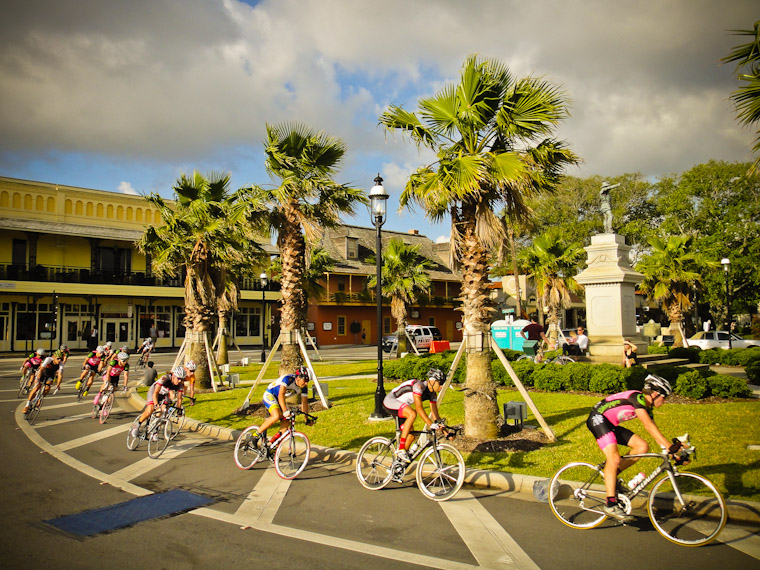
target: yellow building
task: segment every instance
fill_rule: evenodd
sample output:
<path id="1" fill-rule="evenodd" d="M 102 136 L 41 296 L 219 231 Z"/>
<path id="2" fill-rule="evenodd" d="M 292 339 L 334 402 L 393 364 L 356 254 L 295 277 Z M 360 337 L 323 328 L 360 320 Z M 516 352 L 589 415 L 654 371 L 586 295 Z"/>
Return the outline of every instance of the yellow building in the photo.
<path id="1" fill-rule="evenodd" d="M 136 250 L 135 242 L 143 233 L 146 226 L 160 223 L 158 212 L 143 197 L 4 177 L 0 177 L 0 351 L 30 352 L 38 347 L 53 349 L 64 343 L 72 350 L 83 350 L 91 343 L 92 328 L 97 329 L 98 344 L 111 340 L 117 348 L 125 345 L 135 349 L 155 326 L 158 349 L 180 346 L 184 336 L 183 275 L 168 279 L 159 279 L 152 273 L 150 259 Z M 274 301 L 280 298 L 279 291 L 263 291 L 258 283 L 242 283 L 239 311 L 234 315 L 232 329 L 238 345 L 271 342 L 269 329 L 262 331 L 262 310 L 269 315 Z M 276 254 L 275 247 L 267 246 L 271 253 Z"/>

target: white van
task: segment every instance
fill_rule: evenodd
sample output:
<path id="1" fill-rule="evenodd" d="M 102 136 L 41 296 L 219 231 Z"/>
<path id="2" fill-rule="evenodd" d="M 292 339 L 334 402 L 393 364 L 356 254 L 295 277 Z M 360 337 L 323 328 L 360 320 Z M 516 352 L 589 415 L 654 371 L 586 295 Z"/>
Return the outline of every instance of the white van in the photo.
<path id="1" fill-rule="evenodd" d="M 433 341 L 439 341 L 443 339 L 440 331 L 437 327 L 424 325 L 408 325 L 406 328 L 407 333 L 413 340 L 415 345 L 418 350 L 430 350 Z"/>

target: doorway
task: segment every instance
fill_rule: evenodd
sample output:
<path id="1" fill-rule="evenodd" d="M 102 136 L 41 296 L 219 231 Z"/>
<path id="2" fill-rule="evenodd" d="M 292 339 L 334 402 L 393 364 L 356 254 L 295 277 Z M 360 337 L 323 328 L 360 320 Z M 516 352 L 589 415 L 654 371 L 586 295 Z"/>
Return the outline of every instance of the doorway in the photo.
<path id="1" fill-rule="evenodd" d="M 83 349 L 87 348 L 90 334 L 90 318 L 71 316 L 67 316 L 63 318 L 63 330 L 62 343 L 67 345 L 69 349 Z"/>
<path id="2" fill-rule="evenodd" d="M 125 345 L 130 345 L 131 335 L 131 320 L 128 318 L 117 318 L 113 319 L 103 319 L 103 329 L 105 334 L 102 337 L 102 342 L 112 341 L 115 349 L 117 349 Z"/>

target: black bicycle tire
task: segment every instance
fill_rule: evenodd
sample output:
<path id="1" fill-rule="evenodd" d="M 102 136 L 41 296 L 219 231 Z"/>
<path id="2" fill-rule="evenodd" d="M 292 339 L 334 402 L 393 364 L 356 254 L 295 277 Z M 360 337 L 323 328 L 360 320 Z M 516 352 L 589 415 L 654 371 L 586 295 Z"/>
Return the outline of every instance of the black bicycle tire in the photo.
<path id="1" fill-rule="evenodd" d="M 283 436 L 276 450 L 274 460 L 275 470 L 280 477 L 286 480 L 292 480 L 304 471 L 309 462 L 310 448 L 310 440 L 303 432 L 294 431 Z M 299 445 L 299 440 L 302 445 Z"/>
<path id="2" fill-rule="evenodd" d="M 436 447 L 431 446 L 423 451 L 418 460 L 416 472 L 416 479 L 419 490 L 426 498 L 439 502 L 448 500 L 455 496 L 462 487 L 466 473 L 465 462 L 460 452 L 450 444 L 444 443 L 438 443 Z M 448 455 L 452 455 L 456 461 L 456 465 L 448 463 L 443 467 L 438 464 L 438 458 L 448 457 Z M 434 484 L 438 485 L 443 489 L 440 493 L 431 490 Z M 436 458 L 436 448 L 439 452 Z M 431 466 L 435 468 L 428 472 Z"/>
<path id="3" fill-rule="evenodd" d="M 572 462 L 560 468 L 550 480 L 548 492 L 548 498 L 551 509 L 555 516 L 565 525 L 577 529 L 587 529 L 596 528 L 607 518 L 605 514 L 587 509 L 577 497 L 578 488 L 582 488 L 587 484 L 595 488 L 586 490 L 586 497 L 594 503 L 593 508 L 599 507 L 600 510 L 605 503 L 606 492 L 604 488 L 603 474 L 599 472 L 596 466 L 583 462 Z M 581 515 L 589 519 L 582 522 L 576 522 L 575 517 Z M 568 475 L 566 473 L 576 469 L 582 474 L 578 476 L 573 472 Z"/>
<path id="4" fill-rule="evenodd" d="M 392 479 L 392 465 L 395 455 L 395 449 L 392 441 L 384 436 L 378 436 L 370 439 L 363 445 L 358 454 L 355 470 L 357 477 L 364 488 L 371 490 L 378 490 L 383 488 L 389 484 Z M 370 452 L 371 446 L 377 446 L 376 451 Z M 370 457 L 364 457 L 369 453 Z M 381 466 L 380 470 L 377 466 Z"/>

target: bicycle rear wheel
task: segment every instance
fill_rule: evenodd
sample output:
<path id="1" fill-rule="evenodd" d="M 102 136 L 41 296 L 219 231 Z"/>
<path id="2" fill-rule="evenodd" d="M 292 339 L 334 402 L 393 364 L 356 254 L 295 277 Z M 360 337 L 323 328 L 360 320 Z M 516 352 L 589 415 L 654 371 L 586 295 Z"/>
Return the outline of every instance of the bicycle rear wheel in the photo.
<path id="1" fill-rule="evenodd" d="M 559 356 L 558 355 L 554 361 L 554 363 L 555 363 L 559 365 L 564 365 L 568 364 L 575 363 L 575 360 L 568 356 L 562 355 Z"/>
<path id="2" fill-rule="evenodd" d="M 172 440 L 178 434 L 184 425 L 186 417 L 184 408 L 176 408 L 174 414 L 171 415 L 170 420 L 172 424 Z"/>
<path id="3" fill-rule="evenodd" d="M 549 485 L 549 502 L 553 513 L 562 522 L 568 526 L 579 529 L 588 529 L 596 527 L 602 523 L 606 517 L 602 510 L 606 503 L 606 494 L 603 474 L 597 467 L 587 463 L 575 462 L 562 467 L 552 478 Z"/>
<path id="4" fill-rule="evenodd" d="M 392 474 L 392 466 L 395 454 L 394 446 L 388 438 L 382 437 L 374 437 L 367 441 L 358 452 L 356 467 L 356 475 L 363 487 L 370 490 L 376 490 L 384 488 L 391 480 Z"/>
<path id="5" fill-rule="evenodd" d="M 264 440 L 263 436 L 255 440 L 255 437 L 258 433 L 258 426 L 254 425 L 247 428 L 241 433 L 236 442 L 234 452 L 234 459 L 237 466 L 241 469 L 247 470 L 252 468 L 258 462 L 266 456 L 266 451 L 264 448 Z"/>
<path id="6" fill-rule="evenodd" d="M 465 463 L 459 451 L 447 443 L 438 443 L 436 448 L 431 446 L 423 452 L 418 461 L 416 472 L 416 478 L 419 489 L 425 497 L 435 501 L 445 501 L 453 497 L 460 489 L 464 481 L 465 473 Z"/>
<path id="7" fill-rule="evenodd" d="M 99 422 L 101 425 L 106 423 L 107 420 L 113 405 L 114 395 L 111 391 L 106 398 L 106 400 L 101 407 L 99 417 Z"/>
<path id="8" fill-rule="evenodd" d="M 726 522 L 726 507 L 722 495 L 707 478 L 688 472 L 679 472 L 674 474 L 676 484 L 683 501 L 678 498 L 673 482 L 667 473 L 655 483 L 649 496 L 648 507 L 649 516 L 656 530 L 664 537 L 674 543 L 685 546 L 701 546 L 709 543 L 719 534 Z"/>
<path id="9" fill-rule="evenodd" d="M 310 442 L 307 436 L 300 432 L 295 431 L 284 436 L 278 446 L 275 454 L 274 463 L 276 471 L 281 478 L 288 480 L 292 479 L 299 475 L 304 469 L 308 463 L 310 451 Z"/>
<path id="10" fill-rule="evenodd" d="M 17 396 L 18 398 L 22 397 L 26 393 L 28 393 L 28 389 L 27 386 L 31 378 L 31 369 L 22 375 L 20 381 L 20 388 Z"/>
<path id="11" fill-rule="evenodd" d="M 153 430 L 148 433 L 148 455 L 152 458 L 158 458 L 163 452 L 169 444 L 171 437 L 171 423 L 165 418 L 159 418 Z"/>
<path id="12" fill-rule="evenodd" d="M 137 448 L 141 439 L 140 432 L 145 430 L 146 428 L 140 426 L 139 416 L 133 422 L 127 434 L 127 447 L 129 450 L 133 450 Z M 133 435 L 133 431 L 136 428 L 137 435 Z"/>

